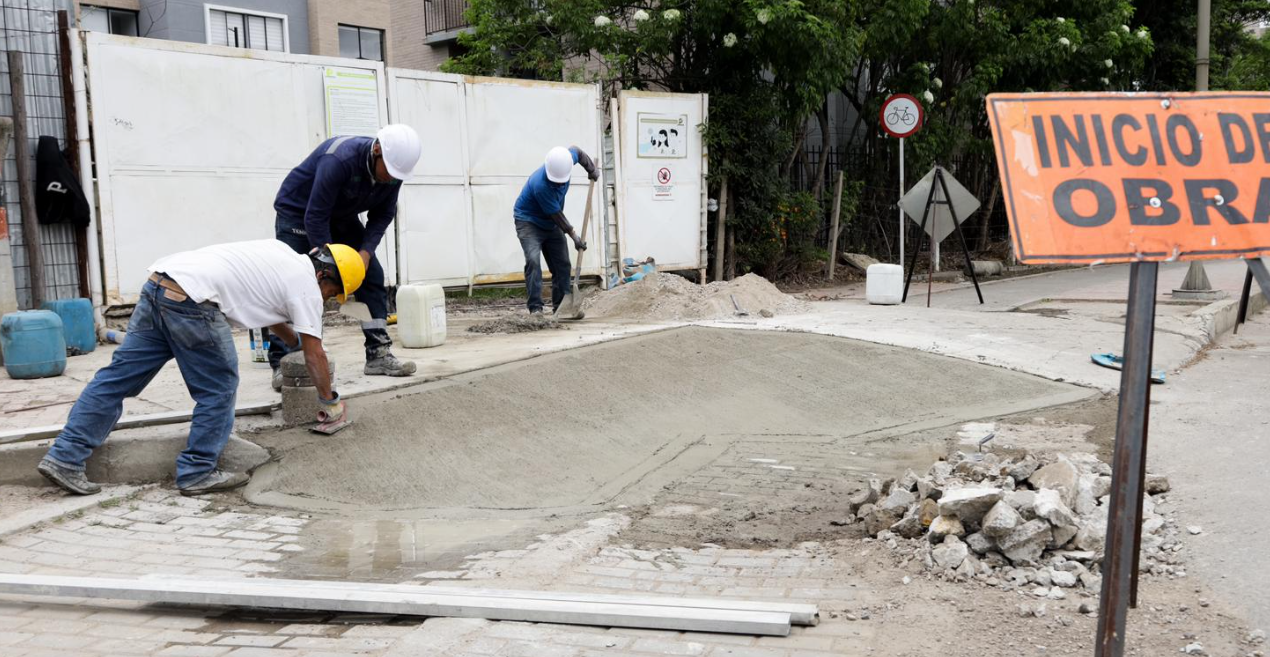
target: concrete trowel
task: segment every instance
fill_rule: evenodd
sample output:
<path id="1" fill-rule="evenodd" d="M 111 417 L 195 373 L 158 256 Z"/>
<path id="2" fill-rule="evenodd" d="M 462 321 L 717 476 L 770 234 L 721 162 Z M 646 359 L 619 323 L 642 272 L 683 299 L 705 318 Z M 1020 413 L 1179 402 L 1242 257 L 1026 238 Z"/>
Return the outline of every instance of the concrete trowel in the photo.
<path id="1" fill-rule="evenodd" d="M 586 316 L 582 306 L 582 297 L 579 291 L 578 281 L 580 276 L 585 252 L 578 252 L 577 263 L 571 277 L 571 285 L 570 289 L 554 313 L 557 318 L 567 320 L 581 320 Z M 580 235 L 585 241 L 592 212 L 592 197 L 596 181 L 590 181 L 588 191 L 585 212 Z"/>

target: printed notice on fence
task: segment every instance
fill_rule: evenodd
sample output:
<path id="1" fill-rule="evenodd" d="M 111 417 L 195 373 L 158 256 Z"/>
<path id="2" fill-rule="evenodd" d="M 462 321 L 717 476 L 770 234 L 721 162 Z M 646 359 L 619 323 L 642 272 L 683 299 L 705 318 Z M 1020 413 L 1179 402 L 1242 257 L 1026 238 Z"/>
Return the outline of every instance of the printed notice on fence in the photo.
<path id="1" fill-rule="evenodd" d="M 323 75 L 328 137 L 353 135 L 362 136 L 374 136 L 380 127 L 379 99 L 376 75 L 370 70 L 336 67 L 325 67 Z"/>
<path id="2" fill-rule="evenodd" d="M 1270 93 L 1228 92 L 1183 94 L 1078 93 L 992 94 L 986 100 L 1016 256 L 1024 263 L 1087 263 L 1238 258 L 1270 255 Z"/>

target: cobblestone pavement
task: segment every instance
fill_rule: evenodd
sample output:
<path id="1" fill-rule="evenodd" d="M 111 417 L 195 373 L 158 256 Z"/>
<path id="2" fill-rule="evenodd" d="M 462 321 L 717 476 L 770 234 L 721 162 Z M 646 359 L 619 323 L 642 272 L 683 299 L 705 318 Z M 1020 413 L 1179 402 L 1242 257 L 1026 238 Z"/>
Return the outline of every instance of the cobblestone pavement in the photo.
<path id="1" fill-rule="evenodd" d="M 816 628 L 796 628 L 788 638 L 763 638 L 653 631 L 573 627 L 457 619 L 419 619 L 277 611 L 209 609 L 116 601 L 4 596 L 0 600 L 0 653 L 8 657 L 122 656 L 201 657 L 299 657 L 451 655 L 521 655 L 537 657 L 605 655 L 691 655 L 747 657 L 807 657 L 835 655 L 863 650 L 871 636 L 870 623 L 828 619 Z M 0 540 L 0 572 L 110 577 L 185 576 L 223 579 L 276 576 L 281 565 L 306 551 L 304 534 L 311 519 L 297 513 L 269 515 L 231 511 L 220 499 L 185 499 L 169 489 L 147 489 L 133 496 L 62 517 Z M 522 549 L 471 555 L 461 569 L 423 573 L 412 581 L 462 586 L 534 587 L 611 592 L 646 591 L 673 595 L 704 594 L 741 598 L 794 599 L 821 603 L 824 613 L 867 606 L 867 595 L 846 583 L 848 574 L 833 560 L 832 551 L 812 542 L 789 550 L 736 550 L 719 548 L 644 550 L 608 545 L 609 538 L 630 524 L 624 516 L 611 516 L 590 521 L 577 530 L 544 537 Z"/>

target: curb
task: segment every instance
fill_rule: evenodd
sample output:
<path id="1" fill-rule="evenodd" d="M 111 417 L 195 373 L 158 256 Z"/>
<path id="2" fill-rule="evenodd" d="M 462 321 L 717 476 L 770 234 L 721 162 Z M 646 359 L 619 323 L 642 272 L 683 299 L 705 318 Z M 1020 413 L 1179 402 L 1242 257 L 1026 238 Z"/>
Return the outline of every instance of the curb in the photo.
<path id="1" fill-rule="evenodd" d="M 1210 345 L 1216 342 L 1218 338 L 1234 329 L 1238 318 L 1239 299 L 1236 297 L 1213 302 L 1196 310 L 1192 315 L 1201 321 L 1208 340 L 1206 344 Z M 1248 310 L 1249 319 L 1270 305 L 1265 296 L 1260 293 L 1250 295 Z"/>
<path id="2" fill-rule="evenodd" d="M 131 430 L 123 434 L 116 432 L 97 450 L 87 463 L 87 471 L 91 480 L 98 483 L 123 483 L 160 481 L 173 476 L 176 456 L 186 448 L 189 428 L 189 424 L 160 427 L 148 431 Z M 51 439 L 0 445 L 0 484 L 12 484 L 32 486 L 51 486 L 35 469 L 52 443 Z M 220 461 L 220 466 L 227 470 L 247 472 L 268 461 L 271 457 L 264 448 L 231 434 Z"/>
<path id="3" fill-rule="evenodd" d="M 114 500 L 122 500 L 146 488 L 146 486 L 131 486 L 125 485 L 105 488 L 98 494 L 82 496 L 70 495 L 60 500 L 9 516 L 0 519 L 0 538 L 22 532 L 36 525 L 54 520 L 65 515 L 96 506 L 105 505 Z"/>

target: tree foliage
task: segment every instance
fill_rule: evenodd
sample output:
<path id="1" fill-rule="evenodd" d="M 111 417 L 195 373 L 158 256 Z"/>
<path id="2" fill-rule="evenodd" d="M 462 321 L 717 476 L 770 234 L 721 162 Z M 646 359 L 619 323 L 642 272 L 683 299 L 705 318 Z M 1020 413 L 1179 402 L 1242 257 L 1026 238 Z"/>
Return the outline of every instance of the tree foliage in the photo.
<path id="1" fill-rule="evenodd" d="M 449 72 L 600 82 L 608 95 L 625 88 L 709 93 L 711 113 L 704 135 L 710 150 L 712 179 L 727 175 L 732 193 L 729 224 L 735 228 L 739 265 L 770 275 L 786 273 L 818 255 L 812 241 L 822 226 L 827 157 L 814 162 L 807 137 L 809 123 L 821 125 L 821 149 L 830 147 L 830 133 L 862 155 L 850 164 L 854 185 L 844 206 L 868 214 L 894 216 L 893 141 L 881 134 L 877 113 L 886 96 L 903 91 L 923 100 L 928 122 L 909 143 L 910 171 L 924 171 L 934 163 L 969 162 L 958 175 L 982 200 L 998 194 L 984 99 L 992 92 L 1190 89 L 1194 78 L 1195 0 L 472 0 L 468 18 L 474 29 L 459 40 L 468 53 L 447 63 Z M 1270 88 L 1270 45 L 1253 37 L 1246 28 L 1270 16 L 1270 4 L 1262 0 L 1216 0 L 1213 21 L 1213 88 Z M 851 109 L 831 122 L 828 99 L 839 92 Z"/>

